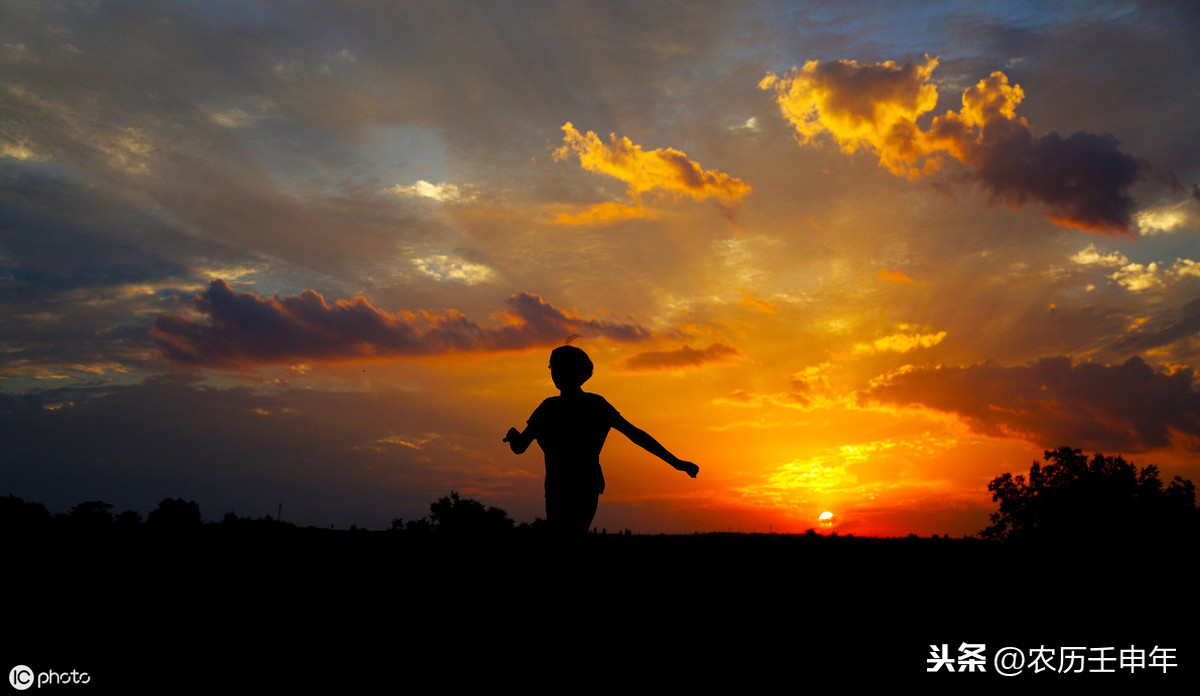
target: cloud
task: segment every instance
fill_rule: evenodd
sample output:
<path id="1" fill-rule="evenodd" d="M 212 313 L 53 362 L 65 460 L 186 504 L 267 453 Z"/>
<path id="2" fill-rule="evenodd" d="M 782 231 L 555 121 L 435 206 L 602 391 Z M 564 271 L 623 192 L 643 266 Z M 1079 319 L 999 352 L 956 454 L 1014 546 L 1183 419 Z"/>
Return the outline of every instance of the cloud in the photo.
<path id="1" fill-rule="evenodd" d="M 744 122 L 730 127 L 730 131 L 754 134 L 762 132 L 762 130 L 757 117 L 750 117 Z"/>
<path id="2" fill-rule="evenodd" d="M 1191 276 L 1200 277 L 1200 263 L 1193 260 L 1181 258 L 1177 260 L 1171 272 L 1178 277 Z"/>
<path id="3" fill-rule="evenodd" d="M 774 314 L 778 312 L 780 308 L 777 303 L 758 298 L 743 289 L 743 298 L 737 302 L 738 306 L 745 307 L 750 309 L 768 314 Z"/>
<path id="4" fill-rule="evenodd" d="M 612 202 L 604 202 L 586 208 L 576 213 L 561 213 L 554 219 L 554 223 L 569 225 L 602 224 L 628 219 L 653 219 L 661 216 L 660 212 L 638 204 L 631 205 Z"/>
<path id="5" fill-rule="evenodd" d="M 495 275 L 493 270 L 488 266 L 467 261 L 456 256 L 441 254 L 433 254 L 413 259 L 413 263 L 421 273 L 441 281 L 455 281 L 473 285 L 491 280 Z"/>
<path id="6" fill-rule="evenodd" d="M 1108 277 L 1125 288 L 1134 292 L 1163 287 L 1164 282 L 1157 263 L 1153 262 L 1147 265 L 1132 263 L 1125 265 L 1113 273 Z"/>
<path id="7" fill-rule="evenodd" d="M 212 110 L 208 112 L 208 119 L 218 125 L 230 129 L 239 129 L 252 127 L 266 118 L 271 105 L 269 100 L 265 100 L 260 106 L 260 113 L 256 114 L 251 113 L 241 108 L 232 108 L 221 110 Z"/>
<path id="8" fill-rule="evenodd" d="M 1005 367 L 992 362 L 963 367 L 914 367 L 878 381 L 860 395 L 860 401 L 913 405 L 954 413 L 976 432 L 990 436 L 1021 439 L 1047 447 L 1068 445 L 1080 448 L 1124 452 L 1138 452 L 1170 445 L 1172 432 L 1200 437 L 1200 394 L 1193 388 L 1193 371 L 1185 368 L 1168 374 L 1156 371 L 1137 356 L 1122 364 L 1109 366 L 1092 363 L 1073 364 L 1069 357 L 1045 358 L 1023 366 Z"/>
<path id="9" fill-rule="evenodd" d="M 790 382 L 793 390 L 789 392 L 762 393 L 739 389 L 725 396 L 712 400 L 715 405 L 757 408 L 767 405 L 790 409 L 809 410 L 819 408 L 829 408 L 843 399 L 832 389 L 828 375 L 832 363 L 825 362 L 818 365 L 811 365 L 791 375 Z"/>
<path id="10" fill-rule="evenodd" d="M 466 193 L 457 185 L 448 183 L 433 184 L 424 180 L 419 180 L 409 186 L 396 185 L 384 190 L 388 192 L 399 196 L 414 198 L 427 198 L 435 201 L 455 203 L 460 202 L 467 202 L 473 199 L 473 196 Z"/>
<path id="11" fill-rule="evenodd" d="M 1071 261 L 1077 264 L 1084 265 L 1097 265 L 1107 267 L 1119 267 L 1129 264 L 1129 259 L 1119 252 L 1114 251 L 1108 254 L 1103 254 L 1096 248 L 1094 244 L 1089 244 L 1088 247 L 1078 252 L 1070 257 Z"/>
<path id="12" fill-rule="evenodd" d="M 30 143 L 22 140 L 16 140 L 0 139 L 0 157 L 11 158 L 17 160 L 25 160 L 34 161 L 44 158 L 36 150 L 32 148 Z"/>
<path id="13" fill-rule="evenodd" d="M 1200 333 L 1200 299 L 1192 299 L 1180 307 L 1166 311 L 1161 319 L 1152 325 L 1142 324 L 1114 345 L 1117 350 L 1136 352 L 1152 350 L 1172 344 Z"/>
<path id="14" fill-rule="evenodd" d="M 677 350 L 644 352 L 626 358 L 623 362 L 623 368 L 631 370 L 676 370 L 697 367 L 709 363 L 727 363 L 743 355 L 735 346 L 716 342 L 703 349 L 694 349 L 685 345 Z"/>
<path id="15" fill-rule="evenodd" d="M 628 138 L 611 134 L 609 143 L 605 144 L 595 132 L 581 133 L 569 122 L 562 126 L 565 144 L 554 152 L 555 161 L 565 160 L 572 152 L 579 157 L 581 167 L 588 171 L 605 174 L 625 182 L 628 186 L 627 191 L 632 198 L 639 201 L 642 194 L 657 190 L 689 196 L 697 201 L 714 197 L 732 203 L 754 190 L 750 185 L 725 173 L 714 170 L 704 170 L 699 164 L 689 160 L 685 153 L 670 148 L 645 151 Z"/>
<path id="16" fill-rule="evenodd" d="M 1142 210 L 1135 214 L 1134 219 L 1140 234 L 1145 236 L 1170 233 L 1181 227 L 1190 225 L 1200 217 L 1198 201 L 1200 197 L 1197 193 L 1200 189 L 1200 183 L 1193 187 L 1192 197 L 1176 203 Z"/>
<path id="17" fill-rule="evenodd" d="M 781 76 L 770 73 L 759 82 L 762 89 L 772 91 L 785 119 L 794 127 L 798 143 L 805 146 L 820 137 L 830 137 L 847 155 L 863 150 L 877 155 L 880 166 L 897 175 L 915 179 L 935 174 L 949 157 L 965 165 L 975 181 L 996 199 L 1018 207 L 1034 200 L 1048 207 L 1047 216 L 1056 224 L 1094 231 L 1132 233 L 1136 207 L 1129 189 L 1151 169 L 1146 162 L 1121 152 L 1114 137 L 1080 132 L 1064 137 L 1052 132 L 1037 136 L 1015 110 L 1025 96 L 1021 86 L 1010 84 L 1006 74 L 997 71 L 963 92 L 961 110 L 934 117 L 927 131 L 917 121 L 934 110 L 938 93 L 930 78 L 939 61 L 927 55 L 923 63 L 899 65 L 892 62 L 860 66 L 856 61 L 812 62 Z"/>
<path id="18" fill-rule="evenodd" d="M 807 409 L 813 406 L 813 401 L 801 394 L 785 392 L 765 394 L 738 389 L 725 396 L 713 399 L 712 403 L 716 405 L 759 408 L 765 405 L 770 405 L 792 409 Z"/>
<path id="19" fill-rule="evenodd" d="M 1103 255 L 1092 243 L 1069 258 L 1075 263 L 1086 266 L 1097 266 L 1114 269 L 1107 277 L 1132 292 L 1164 288 L 1169 283 L 1191 276 L 1200 277 L 1200 263 L 1190 259 L 1178 258 L 1169 269 L 1154 261 L 1147 264 L 1134 263 L 1122 254 L 1115 251 Z"/>
<path id="20" fill-rule="evenodd" d="M 941 331 L 936 333 L 898 333 L 879 338 L 871 343 L 864 343 L 856 344 L 853 350 L 853 354 L 864 355 L 887 351 L 902 353 L 906 353 L 919 348 L 929 348 L 937 345 L 946 337 L 947 332 Z M 902 325 L 900 329 L 905 330 L 907 326 Z"/>
<path id="21" fill-rule="evenodd" d="M 817 365 L 808 366 L 791 376 L 791 384 L 796 391 L 805 394 L 810 394 L 817 390 L 829 391 L 830 387 L 828 372 L 831 367 L 831 362 L 825 362 Z"/>
<path id="22" fill-rule="evenodd" d="M 73 368 L 78 365 L 120 363 L 137 369 L 158 358 L 145 348 L 146 332 L 153 318 L 206 286 L 210 269 L 260 268 L 264 261 L 200 235 L 194 235 L 168 215 L 129 204 L 129 196 L 102 186 L 34 173 L 16 176 L 0 176 L 0 311 L 4 348 L 0 361 L 0 375 L 12 377 L 0 385 L 0 389 L 45 388 L 24 377 L 34 365 L 38 371 L 70 375 L 72 383 L 100 376 Z"/>
<path id="23" fill-rule="evenodd" d="M 891 61 L 874 65 L 859 65 L 855 60 L 823 63 L 813 60 L 781 77 L 770 73 L 760 81 L 759 88 L 773 91 L 784 116 L 795 129 L 798 143 L 805 146 L 823 134 L 832 137 L 844 153 L 853 154 L 861 148 L 877 152 L 882 166 L 899 175 L 906 175 L 923 153 L 913 150 L 919 132 L 915 121 L 937 105 L 937 89 L 929 80 L 938 63 L 937 58 L 927 57 L 923 65 L 907 64 L 900 66 Z"/>
<path id="24" fill-rule="evenodd" d="M 262 298 L 251 293 L 237 293 L 224 280 L 216 280 L 192 302 L 195 311 L 207 317 L 205 324 L 185 316 L 170 314 L 157 317 L 149 334 L 169 359 L 180 363 L 207 365 L 259 364 L 428 355 L 457 351 L 488 351 L 513 350 L 559 343 L 565 335 L 577 332 L 623 342 L 637 342 L 651 338 L 651 332 L 638 325 L 586 319 L 561 311 L 534 294 L 520 293 L 509 297 L 501 326 L 482 327 L 454 310 L 391 313 L 374 307 L 362 296 L 329 304 L 319 293 L 308 289 L 295 296 Z"/>
<path id="25" fill-rule="evenodd" d="M 1048 218 L 1056 224 L 1089 231 L 1129 233 L 1132 225 L 1131 217 L 1136 207 L 1129 191 L 1148 164 L 1119 151 L 1117 140 L 1111 136 L 1077 132 L 1064 139 L 1054 132 L 1035 137 L 1022 119 L 1018 121 L 999 121 L 982 129 L 980 139 L 968 150 L 964 161 L 975 168 L 978 181 L 994 196 L 1017 207 L 1031 200 L 1043 203 L 1049 208 Z"/>
<path id="26" fill-rule="evenodd" d="M 16 177 L 0 176 L 0 277 L 10 282 L 0 283 L 0 300 L 15 296 L 32 297 L 79 288 L 112 287 L 128 284 L 145 284 L 185 275 L 188 268 L 176 258 L 185 254 L 198 255 L 215 251 L 219 246 L 191 238 L 165 217 L 126 206 L 121 198 L 104 189 L 49 177 L 28 175 Z"/>
<path id="27" fill-rule="evenodd" d="M 877 274 L 877 278 L 882 281 L 897 283 L 911 283 L 915 281 L 902 271 L 892 271 L 886 268 L 881 268 Z"/>

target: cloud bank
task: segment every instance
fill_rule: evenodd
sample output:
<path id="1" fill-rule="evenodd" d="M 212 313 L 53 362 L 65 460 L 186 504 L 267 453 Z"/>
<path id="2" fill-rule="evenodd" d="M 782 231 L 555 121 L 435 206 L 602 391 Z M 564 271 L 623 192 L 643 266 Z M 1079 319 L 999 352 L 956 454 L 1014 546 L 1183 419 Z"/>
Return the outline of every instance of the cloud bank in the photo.
<path id="1" fill-rule="evenodd" d="M 587 319 L 564 312 L 532 293 L 518 293 L 508 298 L 502 325 L 483 327 L 454 310 L 389 313 L 373 306 L 363 297 L 329 303 L 316 291 L 306 290 L 295 296 L 263 298 L 253 294 L 236 292 L 223 280 L 216 280 L 193 300 L 193 309 L 207 318 L 206 323 L 172 313 L 155 319 L 149 335 L 171 361 L 196 365 L 221 365 L 283 363 L 295 361 L 329 361 L 426 355 L 460 351 L 502 351 L 557 344 L 570 333 L 578 332 L 621 342 L 637 342 L 651 338 L 651 332 L 638 325 Z"/>
<path id="2" fill-rule="evenodd" d="M 911 368 L 870 387 L 859 399 L 901 405 L 919 405 L 956 414 L 976 432 L 991 436 L 1024 439 L 1049 448 L 1068 443 L 1080 448 L 1124 452 L 1138 452 L 1171 445 L 1173 432 L 1191 438 L 1200 437 L 1200 394 L 1194 389 L 1192 369 L 1182 369 L 1171 373 L 1157 372 L 1137 356 L 1120 365 L 1109 366 L 1091 363 L 1073 364 L 1069 357 L 1053 357 L 1020 366 L 1006 367 L 990 362 L 964 367 Z"/>

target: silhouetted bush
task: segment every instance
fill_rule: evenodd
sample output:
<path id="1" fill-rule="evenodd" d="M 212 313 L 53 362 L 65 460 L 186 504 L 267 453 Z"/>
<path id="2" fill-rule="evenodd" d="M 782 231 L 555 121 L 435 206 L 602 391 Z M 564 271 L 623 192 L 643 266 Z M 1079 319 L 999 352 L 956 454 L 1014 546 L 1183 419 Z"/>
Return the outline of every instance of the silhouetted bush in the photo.
<path id="1" fill-rule="evenodd" d="M 514 527 L 514 522 L 503 509 L 495 507 L 485 507 L 481 502 L 471 499 L 460 498 L 457 492 L 452 491 L 449 497 L 441 498 L 430 506 L 430 517 L 433 530 L 439 533 L 462 536 L 473 536 L 499 534 L 512 531 Z"/>
<path id="2" fill-rule="evenodd" d="M 1078 450 L 1064 447 L 1057 450 L 1045 452 L 1046 465 L 1033 462 L 1028 477 L 1006 473 L 993 479 L 987 487 L 1001 508 L 991 515 L 991 525 L 981 533 L 986 538 L 1017 542 L 1096 541 L 1173 538 L 1194 535 L 1198 526 L 1194 484 L 1178 476 L 1165 488 L 1154 465 L 1140 469 L 1118 456 L 1112 457 L 1097 453 L 1090 460 Z"/>

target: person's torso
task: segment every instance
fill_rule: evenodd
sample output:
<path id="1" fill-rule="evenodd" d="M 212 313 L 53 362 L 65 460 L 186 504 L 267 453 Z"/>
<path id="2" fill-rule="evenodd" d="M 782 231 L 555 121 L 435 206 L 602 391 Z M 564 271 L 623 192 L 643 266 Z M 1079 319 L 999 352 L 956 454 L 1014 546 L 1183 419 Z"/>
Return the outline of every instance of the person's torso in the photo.
<path id="1" fill-rule="evenodd" d="M 613 423 L 615 411 L 602 396 L 584 393 L 573 397 L 558 396 L 547 399 L 538 409 L 537 440 L 545 455 L 547 476 L 546 481 L 547 488 L 584 487 L 603 490 L 603 476 L 599 462 L 599 456 Z"/>

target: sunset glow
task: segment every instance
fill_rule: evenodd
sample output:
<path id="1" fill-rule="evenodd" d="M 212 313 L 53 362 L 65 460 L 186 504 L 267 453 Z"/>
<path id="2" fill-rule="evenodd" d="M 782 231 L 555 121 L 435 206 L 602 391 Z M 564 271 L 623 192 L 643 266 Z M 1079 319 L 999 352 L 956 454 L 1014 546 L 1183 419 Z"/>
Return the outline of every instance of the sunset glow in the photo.
<path id="1" fill-rule="evenodd" d="M 987 483 L 1061 445 L 1121 455 L 1171 476 L 1200 477 L 1200 150 L 1196 20 L 1190 9 L 1119 12 L 1106 6 L 939 3 L 891 6 L 714 3 L 624 4 L 610 12 L 585 3 L 325 3 L 230 13 L 203 3 L 83 6 L 62 10 L 17 1 L 0 9 L 0 428 L 14 436 L 0 455 L 0 493 L 43 502 L 56 513 L 90 498 L 145 512 L 166 496 L 197 500 L 205 516 L 278 514 L 299 524 L 384 529 L 393 518 L 417 519 L 450 490 L 504 509 L 520 523 L 544 515 L 541 451 L 514 456 L 500 439 L 556 391 L 546 368 L 549 352 L 573 334 L 596 366 L 585 390 L 602 394 L 624 417 L 701 470 L 694 481 L 611 432 L 601 458 L 607 483 L 594 526 L 645 533 L 731 531 L 905 536 L 978 533 L 995 507 Z"/>

